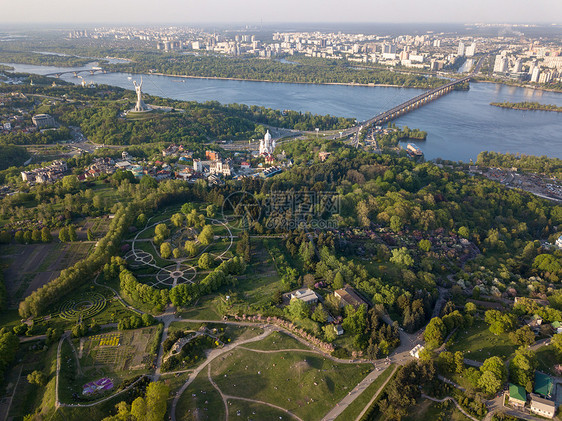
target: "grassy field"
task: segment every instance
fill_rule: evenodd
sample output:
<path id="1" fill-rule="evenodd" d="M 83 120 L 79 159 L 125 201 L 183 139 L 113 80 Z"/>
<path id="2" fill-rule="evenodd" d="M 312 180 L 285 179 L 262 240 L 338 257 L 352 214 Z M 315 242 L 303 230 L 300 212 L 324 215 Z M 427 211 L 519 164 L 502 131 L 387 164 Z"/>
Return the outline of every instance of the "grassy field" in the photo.
<path id="1" fill-rule="evenodd" d="M 553 375 L 557 375 L 554 370 L 554 368 L 559 362 L 557 356 L 557 352 L 551 344 L 550 346 L 544 346 L 540 348 L 536 351 L 536 355 L 538 364 L 537 370 Z"/>
<path id="2" fill-rule="evenodd" d="M 233 400 L 228 400 L 229 410 L 229 419 L 232 420 L 238 419 L 245 420 L 292 420 L 293 418 L 283 411 L 266 405 L 245 401 L 231 399 Z"/>
<path id="3" fill-rule="evenodd" d="M 476 320 L 471 328 L 465 329 L 461 329 L 456 336 L 457 338 L 452 345 L 447 347 L 450 352 L 463 351 L 465 354 L 465 358 L 483 362 L 486 359 L 492 356 L 498 356 L 504 359 L 508 358 L 515 351 L 517 347 L 511 342 L 507 333 L 496 336 L 490 332 L 486 323 L 480 320 Z"/>
<path id="4" fill-rule="evenodd" d="M 225 416 L 224 405 L 220 395 L 207 379 L 207 370 L 203 370 L 197 377 L 182 396 L 176 408 L 176 417 L 178 421 L 211 421 L 224 420 Z"/>
<path id="5" fill-rule="evenodd" d="M 262 350 L 271 350 L 294 349 L 309 349 L 308 347 L 295 339 L 285 334 L 278 332 L 274 332 L 261 341 L 248 344 L 244 346 L 251 349 Z"/>
<path id="6" fill-rule="evenodd" d="M 320 419 L 325 414 L 364 378 L 373 367 L 365 364 L 339 364 L 316 354 L 293 352 L 278 352 L 267 354 L 240 349 L 236 349 L 221 359 L 212 363 L 212 377 L 222 391 L 228 395 L 243 397 L 274 404 L 290 411 L 307 420 Z"/>
<path id="7" fill-rule="evenodd" d="M 385 381 L 389 378 L 394 368 L 394 364 L 386 368 L 383 373 L 382 373 L 352 402 L 340 416 L 336 418 L 336 421 L 344 421 L 357 419 L 356 418 L 366 406 Z"/>
<path id="8" fill-rule="evenodd" d="M 215 320 L 219 321 L 222 317 L 217 313 L 213 304 L 214 296 L 206 296 L 198 300 L 197 304 L 191 306 L 185 311 L 181 313 L 181 317 L 185 319 L 206 320 Z"/>

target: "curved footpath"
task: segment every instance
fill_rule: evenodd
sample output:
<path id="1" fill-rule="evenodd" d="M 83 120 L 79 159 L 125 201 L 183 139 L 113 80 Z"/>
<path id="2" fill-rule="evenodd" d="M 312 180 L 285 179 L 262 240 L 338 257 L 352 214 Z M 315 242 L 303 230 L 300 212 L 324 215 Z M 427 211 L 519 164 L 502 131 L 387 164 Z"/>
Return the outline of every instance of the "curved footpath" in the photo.
<path id="1" fill-rule="evenodd" d="M 437 399 L 429 396 L 422 393 L 422 397 L 426 399 L 430 400 L 434 402 L 442 403 L 448 400 L 451 400 L 462 413 L 468 418 L 474 421 L 479 421 L 478 419 L 472 416 L 465 411 L 454 398 L 449 396 L 442 399 Z"/>

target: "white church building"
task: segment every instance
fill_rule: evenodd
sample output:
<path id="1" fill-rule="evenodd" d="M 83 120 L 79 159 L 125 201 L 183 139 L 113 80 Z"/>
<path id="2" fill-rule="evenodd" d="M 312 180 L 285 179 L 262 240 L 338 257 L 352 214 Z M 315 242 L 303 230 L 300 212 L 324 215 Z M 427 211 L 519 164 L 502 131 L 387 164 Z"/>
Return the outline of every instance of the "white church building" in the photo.
<path id="1" fill-rule="evenodd" d="M 272 140 L 272 137 L 268 129 L 267 132 L 264 137 L 264 139 L 260 140 L 259 153 L 261 155 L 272 155 L 275 149 L 276 145 L 276 144 L 275 140 Z"/>

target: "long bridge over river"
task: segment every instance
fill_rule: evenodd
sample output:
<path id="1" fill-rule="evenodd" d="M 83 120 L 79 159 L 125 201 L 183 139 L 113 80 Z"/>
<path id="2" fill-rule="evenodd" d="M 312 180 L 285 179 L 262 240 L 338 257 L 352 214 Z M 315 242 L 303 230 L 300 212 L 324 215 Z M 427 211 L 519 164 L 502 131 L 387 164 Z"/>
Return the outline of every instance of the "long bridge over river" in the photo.
<path id="1" fill-rule="evenodd" d="M 380 126 L 393 120 L 418 108 L 429 103 L 454 90 L 456 86 L 467 82 L 478 73 L 486 57 L 482 57 L 478 62 L 472 73 L 462 78 L 453 80 L 445 84 L 427 91 L 407 101 L 377 115 L 366 121 L 359 123 L 355 126 L 346 130 L 339 132 L 339 137 L 346 137 L 354 134 L 357 135 L 364 128 L 372 126 Z M 357 144 L 358 139 L 354 140 Z"/>
<path id="2" fill-rule="evenodd" d="M 73 71 L 75 70 L 68 71 L 56 72 L 44 75 L 45 76 L 50 77 L 54 77 L 59 78 L 63 75 L 68 74 L 73 74 L 75 78 L 76 76 L 77 78 L 80 73 L 90 73 L 88 74 L 93 75 L 96 73 L 110 73 L 106 70 L 101 68 L 94 68 L 90 69 L 79 70 Z"/>
<path id="3" fill-rule="evenodd" d="M 369 126 L 374 125 L 379 126 L 397 118 L 434 100 L 454 90 L 456 86 L 469 81 L 473 75 L 472 74 L 463 78 L 448 82 L 447 84 L 443 85 L 425 92 L 405 102 L 394 107 L 387 111 L 381 113 L 366 121 L 361 124 L 363 126 Z"/>

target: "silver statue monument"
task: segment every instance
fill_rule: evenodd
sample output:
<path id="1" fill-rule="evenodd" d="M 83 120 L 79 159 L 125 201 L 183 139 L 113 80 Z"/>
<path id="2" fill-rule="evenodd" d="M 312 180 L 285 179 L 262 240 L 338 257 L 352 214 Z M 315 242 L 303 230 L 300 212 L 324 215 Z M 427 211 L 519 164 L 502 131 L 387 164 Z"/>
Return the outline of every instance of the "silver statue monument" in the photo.
<path id="1" fill-rule="evenodd" d="M 141 83 L 139 84 L 135 81 L 133 81 L 137 95 L 137 102 L 133 110 L 133 111 L 138 112 L 144 112 L 152 110 L 144 103 L 144 102 L 142 98 L 142 86 L 143 82 L 141 76 Z"/>

